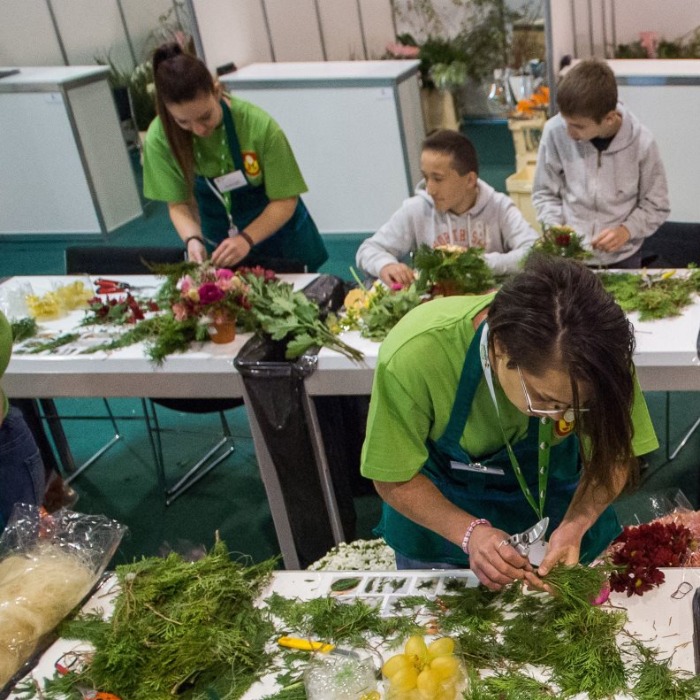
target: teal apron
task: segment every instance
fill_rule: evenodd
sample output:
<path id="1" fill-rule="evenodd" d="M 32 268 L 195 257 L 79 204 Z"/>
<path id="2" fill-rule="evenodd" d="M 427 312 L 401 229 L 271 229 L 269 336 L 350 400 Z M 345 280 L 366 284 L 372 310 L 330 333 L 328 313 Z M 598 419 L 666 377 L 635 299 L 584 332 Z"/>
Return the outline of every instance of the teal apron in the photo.
<path id="1" fill-rule="evenodd" d="M 539 519 L 522 492 L 505 447 L 490 456 L 475 460 L 458 444 L 467 422 L 475 394 L 483 375 L 479 354 L 479 346 L 483 323 L 470 344 L 462 371 L 455 400 L 445 432 L 437 441 L 427 441 L 429 457 L 421 472 L 432 481 L 447 499 L 475 517 L 488 519 L 493 526 L 512 535 L 531 527 Z M 443 562 L 462 567 L 469 565 L 468 557 L 458 546 L 407 518 L 385 503 L 377 533 L 384 536 L 390 546 L 408 558 L 429 562 Z M 550 519 L 547 537 L 559 526 L 567 510 L 579 481 L 579 454 L 578 437 L 572 435 L 551 447 L 548 486 L 544 512 Z M 622 531 L 613 509 L 609 506 L 582 539 L 580 560 L 586 564 L 591 561 Z M 539 491 L 537 471 L 540 417 L 529 419 L 527 436 L 512 446 L 531 492 L 536 495 Z M 466 465 L 479 463 L 482 467 L 503 470 L 498 474 L 457 469 L 450 467 L 451 460 Z"/>
<path id="2" fill-rule="evenodd" d="M 300 272 L 304 265 L 308 271 L 316 271 L 328 257 L 323 241 L 314 222 L 299 196 L 294 215 L 276 233 L 255 246 L 242 262 L 247 266 L 260 265 L 274 269 L 275 262 L 285 260 L 285 269 L 291 269 L 296 262 Z M 246 184 L 229 192 L 231 199 L 231 217 L 238 230 L 243 230 L 260 215 L 270 201 L 263 186 L 255 186 L 250 183 L 245 172 L 241 150 L 230 109 L 222 100 L 223 119 L 229 148 L 235 169 L 241 172 L 246 179 Z M 218 244 L 228 237 L 229 223 L 225 208 L 203 176 L 197 175 L 195 179 L 195 195 L 198 204 L 203 234 Z"/>

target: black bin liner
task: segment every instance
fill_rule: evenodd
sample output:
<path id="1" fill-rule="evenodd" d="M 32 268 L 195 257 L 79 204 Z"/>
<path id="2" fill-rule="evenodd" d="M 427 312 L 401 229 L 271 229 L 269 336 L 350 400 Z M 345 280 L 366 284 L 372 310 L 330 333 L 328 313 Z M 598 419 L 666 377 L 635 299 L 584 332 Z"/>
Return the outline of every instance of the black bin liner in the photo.
<path id="1" fill-rule="evenodd" d="M 322 490 L 303 402 L 304 392 L 303 379 L 315 370 L 316 362 L 315 351 L 294 360 L 285 359 L 285 343 L 262 336 L 254 336 L 243 347 L 233 363 L 243 379 L 250 402 L 249 410 L 254 412 L 280 483 L 283 498 L 289 517 L 293 540 L 302 567 L 306 567 L 324 555 L 335 544 Z M 336 449 L 346 440 L 343 428 L 344 397 L 324 397 L 323 412 L 319 412 L 325 444 L 335 446 L 328 458 L 346 542 L 354 539 L 356 518 L 352 497 L 350 471 L 359 470 L 359 461 L 351 466 L 346 463 L 345 454 L 352 463 L 356 461 L 357 450 Z M 340 308 L 344 297 L 343 280 L 323 274 L 303 291 L 318 303 L 323 313 Z M 320 414 L 327 412 L 333 417 L 331 424 Z M 337 429 L 341 432 L 336 435 L 326 433 Z"/>

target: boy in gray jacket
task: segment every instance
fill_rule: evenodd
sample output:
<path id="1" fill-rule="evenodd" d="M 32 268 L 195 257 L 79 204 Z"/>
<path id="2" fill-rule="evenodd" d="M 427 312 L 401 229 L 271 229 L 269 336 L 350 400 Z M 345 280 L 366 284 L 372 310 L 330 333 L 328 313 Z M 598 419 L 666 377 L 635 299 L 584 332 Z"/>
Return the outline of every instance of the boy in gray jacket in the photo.
<path id="1" fill-rule="evenodd" d="M 459 132 L 441 130 L 429 137 L 422 143 L 421 170 L 424 178 L 416 187 L 416 195 L 404 201 L 403 205 L 376 233 L 361 244 L 356 255 L 356 265 L 366 273 L 388 284 L 409 284 L 414 278 L 412 269 L 401 260 L 423 244 L 434 246 L 449 244 L 465 248 L 479 247 L 484 249 L 486 262 L 498 274 L 517 271 L 518 265 L 538 236 L 525 220 L 510 198 L 500 193 L 478 178 L 478 160 L 473 144 Z"/>
<path id="2" fill-rule="evenodd" d="M 593 251 L 592 264 L 620 268 L 641 268 L 641 248 L 644 238 L 652 235 L 667 218 L 670 212 L 665 172 L 653 135 L 617 99 L 617 86 L 614 74 L 606 63 L 592 59 L 580 62 L 567 73 L 558 86 L 557 101 L 560 113 L 546 122 L 539 148 L 532 197 L 539 220 L 545 225 L 569 225 L 583 238 L 585 246 Z"/>

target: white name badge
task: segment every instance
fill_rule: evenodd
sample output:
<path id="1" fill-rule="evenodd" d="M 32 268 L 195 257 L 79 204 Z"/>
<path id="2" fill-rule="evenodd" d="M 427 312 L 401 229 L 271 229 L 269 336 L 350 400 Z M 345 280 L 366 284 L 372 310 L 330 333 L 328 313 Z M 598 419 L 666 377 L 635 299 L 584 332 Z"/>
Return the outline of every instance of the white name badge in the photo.
<path id="1" fill-rule="evenodd" d="M 240 188 L 248 184 L 244 175 L 241 170 L 236 170 L 215 178 L 213 178 L 219 192 L 226 192 Z"/>
<path id="2" fill-rule="evenodd" d="M 504 475 L 504 470 L 498 467 L 485 465 L 478 462 L 467 464 L 453 460 L 450 460 L 450 469 L 497 475 Z"/>

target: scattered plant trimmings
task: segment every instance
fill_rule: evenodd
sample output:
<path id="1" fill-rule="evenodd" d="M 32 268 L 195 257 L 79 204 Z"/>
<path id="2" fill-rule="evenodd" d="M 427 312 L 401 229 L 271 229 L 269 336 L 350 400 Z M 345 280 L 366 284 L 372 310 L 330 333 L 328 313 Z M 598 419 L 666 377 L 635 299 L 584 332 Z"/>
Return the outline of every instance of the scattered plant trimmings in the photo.
<path id="1" fill-rule="evenodd" d="M 14 343 L 18 343 L 33 337 L 37 334 L 38 328 L 36 320 L 31 317 L 25 317 L 20 319 L 11 321 L 11 329 L 13 341 Z"/>
<path id="2" fill-rule="evenodd" d="M 550 226 L 545 228 L 541 236 L 533 245 L 532 250 L 545 254 L 560 257 L 564 257 L 582 261 L 592 258 L 592 253 L 583 247 L 582 240 L 572 227 L 564 225 L 559 226 Z"/>
<path id="3" fill-rule="evenodd" d="M 419 293 L 427 292 L 434 296 L 442 296 L 466 294 L 480 294 L 494 288 L 496 282 L 492 272 L 486 263 L 481 248 L 464 248 L 453 245 L 443 245 L 432 248 L 424 244 L 419 247 L 414 256 L 414 264 L 419 273 L 416 286 Z"/>
<path id="4" fill-rule="evenodd" d="M 81 687 L 106 689 L 122 698 L 133 700 L 167 700 L 175 696 L 186 698 L 201 697 L 240 698 L 251 685 L 268 671 L 270 656 L 265 649 L 275 630 L 266 613 L 254 604 L 272 571 L 274 560 L 248 568 L 230 559 L 225 545 L 218 540 L 211 552 L 196 562 L 187 562 L 174 552 L 164 559 L 152 557 L 116 569 L 120 590 L 111 620 L 106 622 L 98 615 L 84 616 L 63 625 L 61 636 L 89 641 L 95 647 L 82 670 L 48 681 L 44 698 L 82 698 Z"/>
<path id="5" fill-rule="evenodd" d="M 700 270 L 692 267 L 687 274 L 676 274 L 675 270 L 654 273 L 644 270 L 641 274 L 605 272 L 600 274 L 601 281 L 609 293 L 611 293 L 623 310 L 627 312 L 637 311 L 642 321 L 652 320 L 680 315 L 685 307 L 692 303 L 693 295 L 700 292 Z"/>

